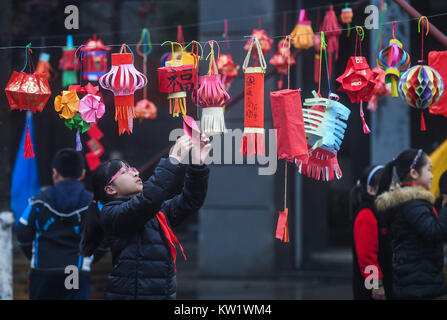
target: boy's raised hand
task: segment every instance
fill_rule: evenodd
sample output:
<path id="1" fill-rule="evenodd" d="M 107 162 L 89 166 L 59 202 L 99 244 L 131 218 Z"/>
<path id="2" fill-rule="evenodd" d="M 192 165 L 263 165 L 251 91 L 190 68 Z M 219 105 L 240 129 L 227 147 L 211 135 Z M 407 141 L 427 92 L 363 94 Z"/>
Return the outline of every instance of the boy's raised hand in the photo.
<path id="1" fill-rule="evenodd" d="M 211 149 L 211 145 L 210 140 L 205 134 L 201 134 L 200 139 L 200 144 L 194 144 L 192 148 L 191 155 L 192 153 L 192 164 L 195 165 L 203 165 L 205 160 L 209 153 Z"/>
<path id="2" fill-rule="evenodd" d="M 188 135 L 184 135 L 177 139 L 177 140 L 175 144 L 171 149 L 169 153 L 169 158 L 172 164 L 184 163 L 185 159 L 187 160 L 188 158 L 189 152 L 193 146 L 191 137 L 188 136 Z"/>

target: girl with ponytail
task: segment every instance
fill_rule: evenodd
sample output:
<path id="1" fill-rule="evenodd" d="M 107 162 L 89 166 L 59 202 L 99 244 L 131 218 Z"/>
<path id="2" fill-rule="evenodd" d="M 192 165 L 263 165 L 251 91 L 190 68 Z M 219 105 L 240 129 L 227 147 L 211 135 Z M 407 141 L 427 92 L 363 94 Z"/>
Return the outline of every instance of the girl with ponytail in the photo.
<path id="1" fill-rule="evenodd" d="M 92 179 L 94 199 L 89 208 L 84 227 L 81 251 L 84 256 L 90 256 L 102 243 L 110 247 L 112 254 L 113 269 L 107 280 L 105 299 L 174 299 L 176 295 L 176 244 L 186 259 L 183 249 L 171 228 L 181 223 L 187 216 L 197 212 L 203 204 L 206 195 L 209 171 L 204 162 L 211 148 L 208 137 L 201 135 L 200 148 L 192 149 L 192 138 L 186 135 L 179 138 L 171 151 L 169 159 L 161 159 L 152 176 L 143 183 L 137 170 L 121 160 L 111 160 L 103 163 L 93 172 Z M 182 192 L 169 200 L 168 198 L 176 188 L 175 183 L 184 174 L 184 183 Z M 191 152 L 192 164 L 188 165 L 183 164 Z"/>
<path id="2" fill-rule="evenodd" d="M 383 171 L 379 186 L 379 195 L 375 202 L 377 210 L 384 214 L 391 233 L 391 239 L 393 254 L 392 268 L 393 272 L 393 297 L 399 299 L 433 299 L 447 294 L 447 284 L 443 275 L 443 249 L 442 242 L 447 240 L 447 213 L 445 209 L 438 213 L 433 206 L 435 202 L 435 196 L 429 192 L 433 176 L 431 172 L 431 162 L 427 154 L 421 150 L 410 149 L 402 152 L 394 160 L 387 164 Z M 391 191 L 387 191 L 390 185 L 395 170 L 400 187 Z"/>
<path id="3" fill-rule="evenodd" d="M 377 214 L 375 209 L 374 202 L 379 186 L 379 181 L 383 171 L 383 165 L 366 167 L 361 177 L 351 191 L 350 202 L 350 209 L 353 222 L 353 244 L 352 248 L 353 258 L 353 295 L 355 300 L 366 300 L 390 298 L 391 290 L 391 252 L 387 235 L 382 225 L 382 221 Z M 379 288 L 370 290 L 366 288 L 365 281 L 370 275 L 369 266 L 373 266 L 377 268 L 379 279 Z"/>

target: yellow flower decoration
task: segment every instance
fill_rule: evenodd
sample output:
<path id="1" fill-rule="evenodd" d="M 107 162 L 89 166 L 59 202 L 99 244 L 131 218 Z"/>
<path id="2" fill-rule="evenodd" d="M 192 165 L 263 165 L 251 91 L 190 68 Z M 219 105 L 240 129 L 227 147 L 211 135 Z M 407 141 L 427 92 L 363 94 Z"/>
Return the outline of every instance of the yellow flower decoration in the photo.
<path id="1" fill-rule="evenodd" d="M 74 116 L 78 111 L 80 100 L 75 91 L 63 91 L 61 95 L 56 96 L 54 103 L 56 112 L 60 112 L 59 116 L 62 118 L 66 119 L 70 119 L 74 117 Z"/>

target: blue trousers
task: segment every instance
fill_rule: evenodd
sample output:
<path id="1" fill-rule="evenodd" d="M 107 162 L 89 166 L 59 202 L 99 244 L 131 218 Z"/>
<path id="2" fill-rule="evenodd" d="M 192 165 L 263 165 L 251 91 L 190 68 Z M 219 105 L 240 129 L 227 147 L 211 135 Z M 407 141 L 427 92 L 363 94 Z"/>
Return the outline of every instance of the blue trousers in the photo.
<path id="1" fill-rule="evenodd" d="M 79 289 L 65 289 L 65 280 L 68 275 L 64 273 L 48 274 L 31 271 L 30 277 L 29 296 L 30 300 L 90 300 L 90 277 L 83 274 L 79 274 Z"/>

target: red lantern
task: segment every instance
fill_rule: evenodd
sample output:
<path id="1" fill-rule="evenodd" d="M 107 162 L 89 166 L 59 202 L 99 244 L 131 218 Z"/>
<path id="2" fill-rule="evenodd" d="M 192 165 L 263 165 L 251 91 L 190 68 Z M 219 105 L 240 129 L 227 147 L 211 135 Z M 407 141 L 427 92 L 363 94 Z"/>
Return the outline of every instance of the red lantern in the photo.
<path id="1" fill-rule="evenodd" d="M 139 89 L 143 88 L 147 83 L 147 79 L 143 74 L 136 70 L 133 64 L 133 53 L 127 53 L 126 44 L 123 44 L 119 53 L 112 54 L 112 66 L 110 71 L 99 79 L 99 84 L 105 89 L 111 90 L 114 94 L 115 98 L 115 118 L 118 122 L 120 136 L 125 130 L 128 134 L 133 132 L 133 118 L 135 117 L 134 102 L 134 92 Z"/>
<path id="2" fill-rule="evenodd" d="M 272 47 L 273 40 L 268 37 L 266 30 L 262 29 L 254 29 L 251 35 L 250 40 L 247 41 L 244 47 L 244 50 L 248 50 L 251 46 L 251 40 L 253 37 L 257 38 L 260 44 L 261 50 L 263 55 L 264 55 L 273 48 Z M 256 50 L 252 50 L 252 56 L 255 58 L 259 57 L 259 56 Z"/>
<path id="3" fill-rule="evenodd" d="M 371 111 L 375 111 L 377 108 L 377 103 L 378 99 L 382 98 L 382 97 L 391 93 L 388 89 L 385 82 L 385 71 L 379 67 L 377 66 L 371 71 L 376 72 L 377 76 L 372 80 L 375 82 L 373 93 L 368 103 L 367 109 Z"/>
<path id="4" fill-rule="evenodd" d="M 172 60 L 166 62 L 166 67 L 157 68 L 159 84 L 159 91 L 162 93 L 168 93 L 168 97 L 170 108 L 170 112 L 175 118 L 181 113 L 186 116 L 186 101 L 187 91 L 192 91 L 196 89 L 197 85 L 197 72 L 193 65 L 183 65 L 182 60 L 176 60 L 173 47 L 174 42 L 170 42 L 172 47 Z M 169 43 L 168 41 L 162 44 Z"/>
<path id="5" fill-rule="evenodd" d="M 27 67 L 25 66 L 21 72 L 13 72 L 11 77 L 6 86 L 5 91 L 11 110 L 29 110 L 34 112 L 38 111 L 41 112 L 44 108 L 48 100 L 51 95 L 51 91 L 45 75 L 39 74 L 27 74 L 22 71 Z M 25 140 L 25 147 L 24 158 L 33 158 L 34 156 L 33 147 L 29 133 L 29 129 L 27 126 L 27 132 Z M 28 52 L 31 53 L 30 44 L 26 48 L 26 54 L 28 60 Z"/>
<path id="6" fill-rule="evenodd" d="M 240 67 L 240 66 L 234 63 L 230 54 L 221 54 L 216 61 L 219 73 L 222 74 L 222 82 L 226 90 L 230 90 L 229 89 L 234 78 L 238 77 L 238 71 Z"/>
<path id="7" fill-rule="evenodd" d="M 331 5 L 330 10 L 325 13 L 325 16 L 322 24 L 320 30 L 324 31 L 324 32 L 327 37 L 327 51 L 329 54 L 328 59 L 331 60 L 332 52 L 335 52 L 335 60 L 339 59 L 338 58 L 339 42 L 339 37 L 342 32 L 341 27 L 338 22 L 335 11 L 333 9 L 333 5 Z"/>
<path id="8" fill-rule="evenodd" d="M 264 132 L 264 76 L 266 68 L 266 63 L 263 56 L 259 40 L 255 37 L 253 37 L 246 57 L 244 61 L 243 68 L 245 75 L 244 128 L 244 133 L 241 145 L 241 152 L 243 156 L 252 155 L 265 155 Z M 259 56 L 260 66 L 256 67 L 248 67 L 248 64 L 253 44 L 256 44 L 257 50 L 257 55 Z"/>
<path id="9" fill-rule="evenodd" d="M 281 76 L 278 82 L 278 89 L 282 89 L 283 81 L 283 76 L 288 74 L 289 67 L 296 64 L 295 58 L 295 54 L 291 54 L 290 46 L 287 43 L 287 39 L 284 39 L 278 42 L 278 51 L 273 55 L 269 61 L 271 64 L 275 66 L 276 70 Z"/>
<path id="10" fill-rule="evenodd" d="M 67 35 L 67 46 L 63 48 L 63 52 L 62 57 L 59 62 L 59 69 L 63 70 L 62 75 L 62 87 L 65 88 L 73 84 L 77 84 L 77 70 L 79 70 L 80 65 L 79 61 L 76 56 L 76 51 L 73 45 L 73 39 L 71 35 Z"/>
<path id="11" fill-rule="evenodd" d="M 444 81 L 444 84 L 447 79 L 447 51 L 430 51 L 428 57 L 428 65 L 434 69 L 438 71 L 438 72 Z M 442 115 L 447 118 L 447 94 L 443 94 L 437 102 L 429 107 L 429 112 L 432 114 Z"/>
<path id="12" fill-rule="evenodd" d="M 89 39 L 85 45 L 79 49 L 83 52 L 82 67 L 82 79 L 89 81 L 98 81 L 101 76 L 107 73 L 107 55 L 111 48 L 104 45 L 102 40 L 96 38 L 96 34 L 94 34 L 93 38 Z"/>

